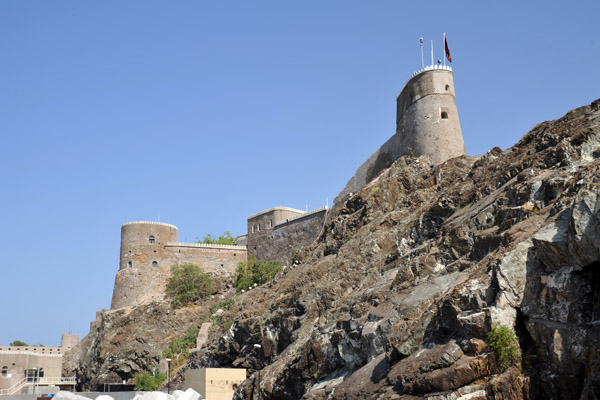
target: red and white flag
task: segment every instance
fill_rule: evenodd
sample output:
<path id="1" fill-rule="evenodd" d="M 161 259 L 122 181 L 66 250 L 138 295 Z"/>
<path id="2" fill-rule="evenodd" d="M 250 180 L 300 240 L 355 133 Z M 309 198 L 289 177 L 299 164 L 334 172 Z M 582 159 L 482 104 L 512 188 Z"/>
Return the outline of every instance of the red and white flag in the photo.
<path id="1" fill-rule="evenodd" d="M 451 56 L 447 42 L 447 41 L 445 33 L 444 33 L 445 51 L 446 58 L 447 58 L 449 62 L 452 62 L 452 60 Z"/>

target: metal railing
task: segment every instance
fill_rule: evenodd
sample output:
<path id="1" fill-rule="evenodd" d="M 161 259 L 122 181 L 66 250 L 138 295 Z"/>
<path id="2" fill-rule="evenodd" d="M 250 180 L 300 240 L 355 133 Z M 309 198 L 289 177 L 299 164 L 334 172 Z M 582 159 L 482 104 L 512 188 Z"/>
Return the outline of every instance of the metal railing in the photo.
<path id="1" fill-rule="evenodd" d="M 60 384 L 76 385 L 76 377 L 24 377 L 8 389 L 0 389 L 0 395 L 10 395 L 14 394 L 25 386 L 28 385 L 43 385 Z"/>

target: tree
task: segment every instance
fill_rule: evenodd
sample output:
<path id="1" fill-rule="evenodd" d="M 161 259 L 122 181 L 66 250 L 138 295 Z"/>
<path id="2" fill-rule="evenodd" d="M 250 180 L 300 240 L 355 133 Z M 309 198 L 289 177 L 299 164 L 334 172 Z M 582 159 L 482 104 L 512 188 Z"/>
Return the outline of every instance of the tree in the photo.
<path id="1" fill-rule="evenodd" d="M 29 346 L 28 344 L 24 342 L 19 340 L 15 340 L 8 345 L 13 346 Z"/>
<path id="2" fill-rule="evenodd" d="M 217 238 L 213 236 L 209 233 L 202 241 L 198 241 L 198 243 L 209 244 L 235 245 L 237 245 L 237 238 L 233 237 L 229 231 L 225 231 L 224 233 Z"/>
<path id="3" fill-rule="evenodd" d="M 488 333 L 487 342 L 488 346 L 492 349 L 502 371 L 503 371 L 512 365 L 517 365 L 519 362 L 519 358 L 520 354 L 518 340 L 516 336 L 512 330 L 506 326 L 493 326 L 492 330 Z"/>
<path id="4" fill-rule="evenodd" d="M 239 291 L 244 290 L 254 285 L 254 284 L 261 285 L 273 279 L 277 273 L 279 273 L 282 269 L 281 263 L 277 261 L 257 261 L 253 254 L 251 255 L 247 263 L 243 262 L 238 263 L 237 272 L 234 279 L 234 286 Z"/>
<path id="5" fill-rule="evenodd" d="M 156 375 L 152 375 L 150 372 L 146 371 L 136 375 L 135 378 L 135 385 L 134 390 L 139 391 L 157 391 L 163 381 L 167 378 L 166 374 L 159 371 Z"/>
<path id="6" fill-rule="evenodd" d="M 213 284 L 212 278 L 199 267 L 197 265 L 189 264 L 175 265 L 171 266 L 171 275 L 167 281 L 165 294 L 171 301 L 174 308 L 178 308 L 188 304 L 193 303 L 208 296 L 212 292 Z"/>

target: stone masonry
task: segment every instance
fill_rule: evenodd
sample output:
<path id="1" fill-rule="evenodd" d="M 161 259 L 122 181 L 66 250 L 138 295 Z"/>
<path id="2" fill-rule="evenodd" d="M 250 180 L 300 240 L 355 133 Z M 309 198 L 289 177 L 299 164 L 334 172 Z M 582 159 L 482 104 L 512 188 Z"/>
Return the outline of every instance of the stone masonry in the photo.
<path id="1" fill-rule="evenodd" d="M 115 309 L 142 304 L 157 300 L 163 300 L 166 282 L 170 275 L 170 269 L 172 265 L 188 263 L 196 264 L 211 275 L 221 277 L 230 277 L 236 270 L 238 262 L 247 260 L 246 246 L 213 245 L 177 242 L 177 227 L 169 224 L 156 222 L 130 222 L 123 224 L 121 234 L 121 247 L 120 268 L 116 275 L 111 309 Z"/>

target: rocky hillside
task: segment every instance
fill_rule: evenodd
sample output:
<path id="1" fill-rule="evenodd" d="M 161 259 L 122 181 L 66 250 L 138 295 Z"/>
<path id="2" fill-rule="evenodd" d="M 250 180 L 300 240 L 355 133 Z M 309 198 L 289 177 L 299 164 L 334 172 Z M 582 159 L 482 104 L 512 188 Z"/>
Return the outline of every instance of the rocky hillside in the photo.
<path id="1" fill-rule="evenodd" d="M 571 112 L 563 118 L 537 125 L 514 146 L 503 152 L 497 147 L 481 157 L 461 157 L 432 168 L 427 158 L 402 157 L 331 215 L 319 239 L 302 253 L 300 262 L 288 268 L 272 282 L 240 296 L 224 317 L 235 321 L 226 332 L 215 332 L 210 343 L 194 355 L 187 367 L 248 367 L 249 377 L 236 394 L 238 399 L 255 397 L 259 370 L 262 399 L 417 399 L 507 399 L 520 398 L 587 399 L 600 397 L 600 100 Z M 519 336 L 521 362 L 502 372 L 483 341 L 494 324 L 509 326 Z"/>
<path id="2" fill-rule="evenodd" d="M 208 310 L 208 305 L 187 307 L 175 310 L 166 302 L 156 302 L 135 307 L 112 310 L 104 310 L 97 312 L 96 319 L 91 325 L 89 334 L 74 348 L 64 355 L 63 376 L 78 376 L 78 390 L 89 391 L 102 390 L 103 384 L 127 382 L 131 385 L 136 374 L 146 371 L 153 371 L 158 365 L 163 350 L 173 338 L 182 337 L 188 328 L 198 328 Z M 163 372 L 167 366 L 161 365 Z"/>

